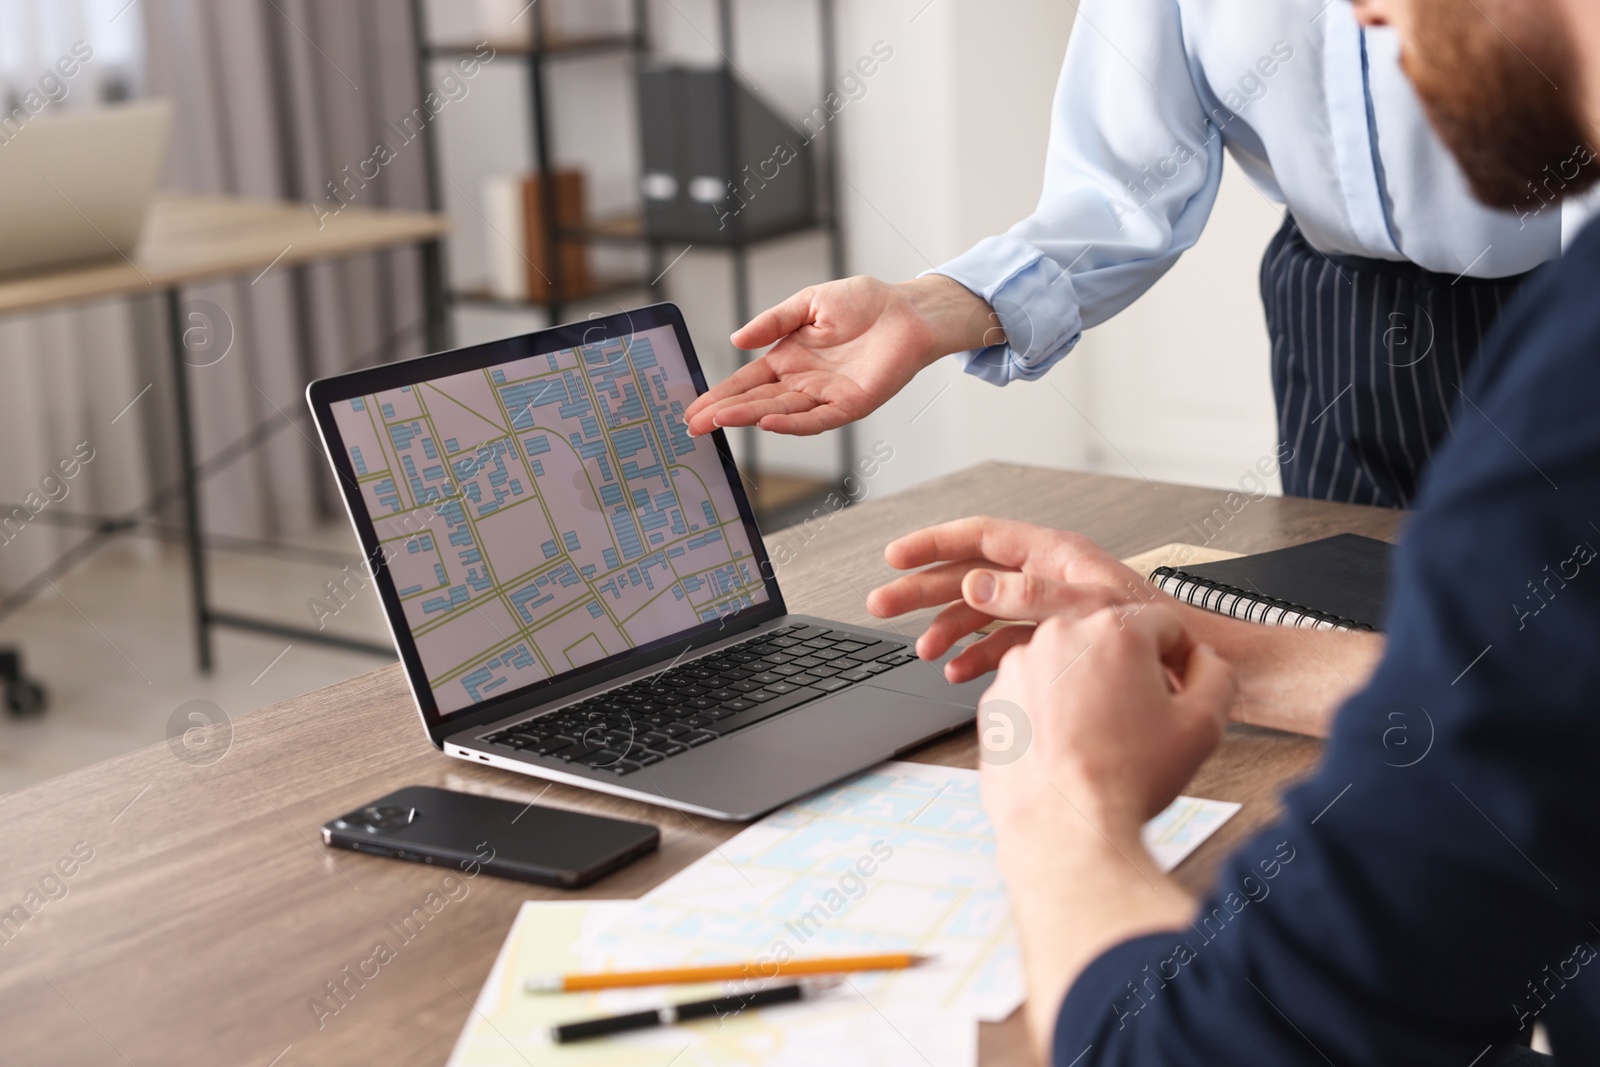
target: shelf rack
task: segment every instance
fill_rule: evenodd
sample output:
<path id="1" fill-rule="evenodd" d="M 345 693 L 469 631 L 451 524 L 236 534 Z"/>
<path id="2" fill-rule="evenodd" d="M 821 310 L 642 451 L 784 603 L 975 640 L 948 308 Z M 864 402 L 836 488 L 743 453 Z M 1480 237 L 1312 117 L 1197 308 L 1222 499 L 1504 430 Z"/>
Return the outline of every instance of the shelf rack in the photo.
<path id="1" fill-rule="evenodd" d="M 544 246 L 552 251 L 548 261 L 550 300 L 505 300 L 482 288 L 452 289 L 441 266 L 438 296 L 447 309 L 464 306 L 511 311 L 535 309 L 548 313 L 551 325 L 564 321 L 568 308 L 585 301 L 632 292 L 649 293 L 652 301 L 664 299 L 661 281 L 666 245 L 646 233 L 641 214 L 627 213 L 594 219 L 574 228 L 557 226 L 556 182 L 542 181 Z M 648 0 L 631 0 L 632 27 L 625 32 L 573 35 L 551 34 L 535 10 L 527 36 L 487 40 L 498 55 L 526 63 L 534 172 L 547 175 L 554 171 L 553 133 L 549 107 L 552 67 L 567 59 L 610 54 L 633 55 L 636 64 L 652 55 Z M 827 237 L 830 275 L 844 277 L 845 263 L 839 212 L 839 151 L 835 126 L 827 126 L 825 151 L 818 153 L 824 202 L 815 222 L 783 232 L 747 237 L 739 215 L 732 215 L 732 239 L 710 247 L 731 257 L 734 313 L 740 325 L 752 317 L 749 252 L 758 245 L 803 233 L 822 233 Z M 838 470 L 835 478 L 814 480 L 762 473 L 759 460 L 759 430 L 741 430 L 744 455 L 739 466 L 754 491 L 753 504 L 760 516 L 771 523 L 797 517 L 831 492 L 843 489 L 855 457 L 855 427 L 847 426 L 838 431 L 839 449 Z M 602 279 L 582 293 L 570 294 L 563 283 L 560 245 L 573 240 L 645 248 L 649 275 Z M 429 36 L 425 0 L 412 0 L 411 9 L 420 85 L 430 85 L 432 62 L 475 55 L 480 42 L 433 42 Z M 836 65 L 834 0 L 817 0 L 820 32 L 819 63 L 822 97 L 830 91 L 830 76 Z M 734 0 L 718 0 L 718 51 L 728 80 L 742 79 L 737 67 Z M 431 209 L 444 212 L 441 163 L 436 131 L 430 123 L 425 132 L 427 183 Z M 723 117 L 734 160 L 744 160 L 731 99 Z M 742 366 L 750 354 L 739 353 Z"/>

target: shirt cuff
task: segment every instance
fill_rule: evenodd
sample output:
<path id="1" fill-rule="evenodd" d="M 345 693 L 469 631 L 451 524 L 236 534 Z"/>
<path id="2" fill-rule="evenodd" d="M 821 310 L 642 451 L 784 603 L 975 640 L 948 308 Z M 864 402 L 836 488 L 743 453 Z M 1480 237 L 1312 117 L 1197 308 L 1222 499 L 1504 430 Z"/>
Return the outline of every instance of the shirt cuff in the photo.
<path id="1" fill-rule="evenodd" d="M 1112 946 L 1089 964 L 1071 986 L 1056 1016 L 1050 1063 L 1063 1067 L 1071 1063 L 1083 1067 L 1103 1061 L 1095 1057 L 1081 1058 L 1092 1045 L 1108 1055 L 1112 1051 L 1106 1047 L 1114 1035 L 1125 1028 L 1153 1000 L 1164 981 L 1156 975 L 1161 963 L 1171 959 L 1184 936 L 1176 930 L 1141 936 Z"/>
<path id="2" fill-rule="evenodd" d="M 998 386 L 1014 380 L 1035 380 L 1074 348 L 1083 333 L 1079 301 L 1070 274 L 1031 243 L 1008 234 L 986 239 L 962 255 L 926 273 L 947 276 L 986 300 L 998 315 L 1008 343 L 956 354 L 966 372 Z"/>

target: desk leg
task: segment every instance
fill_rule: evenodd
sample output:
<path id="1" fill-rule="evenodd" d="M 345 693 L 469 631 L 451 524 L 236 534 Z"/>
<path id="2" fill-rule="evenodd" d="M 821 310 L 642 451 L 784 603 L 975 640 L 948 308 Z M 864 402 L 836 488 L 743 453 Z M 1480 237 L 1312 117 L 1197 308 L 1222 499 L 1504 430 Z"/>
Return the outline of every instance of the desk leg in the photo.
<path id="1" fill-rule="evenodd" d="M 451 335 L 443 245 L 440 239 L 425 241 L 421 246 L 425 334 L 425 351 L 430 354 L 451 348 Z"/>
<path id="2" fill-rule="evenodd" d="M 183 525 L 190 572 L 191 596 L 198 666 L 202 673 L 209 674 L 213 666 L 204 541 L 201 513 L 200 484 L 187 375 L 186 349 L 184 345 L 184 325 L 180 288 L 174 287 L 167 290 L 165 298 L 175 385 L 175 410 L 178 434 L 180 471 L 183 487 Z"/>

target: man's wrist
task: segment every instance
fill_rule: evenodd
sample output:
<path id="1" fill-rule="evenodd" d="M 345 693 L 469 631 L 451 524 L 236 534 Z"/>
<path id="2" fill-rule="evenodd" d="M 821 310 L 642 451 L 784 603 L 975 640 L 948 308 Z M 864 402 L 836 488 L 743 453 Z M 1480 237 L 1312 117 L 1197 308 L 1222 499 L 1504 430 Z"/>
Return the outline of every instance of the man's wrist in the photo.
<path id="1" fill-rule="evenodd" d="M 1384 650 L 1383 636 L 1369 633 L 1314 632 L 1247 621 L 1174 601 L 1183 611 L 1185 624 L 1196 642 L 1211 645 L 1234 669 L 1238 689 L 1228 717 L 1233 721 L 1320 737 L 1328 736 L 1337 707 L 1369 678 Z"/>
<path id="2" fill-rule="evenodd" d="M 1049 827 L 1035 825 L 1020 834 L 1002 835 L 997 852 L 997 862 L 1008 879 L 1015 875 L 1022 884 L 1035 885 L 1049 884 L 1068 872 L 1080 872 L 1111 861 L 1126 861 L 1130 849 L 1142 849 L 1142 844 L 1115 830 L 1104 831 L 1090 820 L 1089 816 L 1072 813 L 1068 819 L 1053 820 Z M 1050 848 L 1038 848 L 1039 841 L 1050 841 Z"/>
<path id="3" fill-rule="evenodd" d="M 1194 901 L 1160 871 L 1137 836 L 1118 827 L 1093 825 L 1091 816 L 1068 812 L 1068 818 L 1051 819 L 1052 826 L 1030 825 L 1020 836 L 1001 827 L 999 857 L 1021 941 L 1029 995 L 1027 1023 L 1034 1046 L 1040 1056 L 1047 1056 L 1058 1010 L 1069 989 L 1090 963 L 1109 948 L 1129 938 L 1160 930 L 1181 928 L 1192 916 Z"/>
<path id="4" fill-rule="evenodd" d="M 1141 835 L 1142 821 L 1130 806 L 1095 791 L 1056 786 L 1036 803 L 1020 805 L 1011 815 L 999 815 L 1000 840 L 997 859 L 1005 873 L 1023 876 L 1025 881 L 1034 882 L 1037 876 L 1063 873 L 1068 870 L 1091 868 L 1112 859 L 1124 864 L 1136 854 L 1145 855 Z M 1052 842 L 1048 850 L 1035 847 L 1039 841 Z"/>
<path id="5" fill-rule="evenodd" d="M 983 298 L 950 277 L 938 274 L 931 274 L 896 285 L 913 312 L 925 322 L 932 340 L 923 358 L 923 367 L 953 353 L 979 349 L 1006 343 L 1006 336 L 998 315 Z"/>

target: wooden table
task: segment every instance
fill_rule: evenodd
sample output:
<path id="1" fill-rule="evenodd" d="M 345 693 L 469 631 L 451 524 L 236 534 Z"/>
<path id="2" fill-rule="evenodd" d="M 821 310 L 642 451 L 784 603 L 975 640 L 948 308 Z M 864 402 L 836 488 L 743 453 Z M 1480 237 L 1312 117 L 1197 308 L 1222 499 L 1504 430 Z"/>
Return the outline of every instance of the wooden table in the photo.
<path id="1" fill-rule="evenodd" d="M 203 767 L 182 761 L 163 743 L 0 798 L 0 910 L 24 900 L 57 861 L 90 848 L 94 854 L 28 922 L 0 926 L 0 1057 L 14 1063 L 175 1065 L 440 1064 L 453 1044 L 522 899 L 562 896 L 555 891 L 485 877 L 472 881 L 467 897 L 449 904 L 321 1029 L 308 1002 L 388 935 L 386 922 L 409 913 L 439 883 L 440 870 L 324 849 L 317 830 L 326 819 L 400 786 L 426 783 L 532 801 L 544 784 L 444 757 L 429 746 L 397 666 L 236 718 L 224 756 Z M 979 512 L 1082 530 L 1124 557 L 1166 542 L 1198 540 L 1194 526 L 1230 503 L 1223 492 L 993 463 L 845 511 L 812 528 L 809 544 L 794 530 L 775 535 L 796 557 L 780 574 L 792 609 L 866 624 L 862 593 L 890 575 L 879 554 L 886 539 L 924 524 Z M 1310 739 L 1235 726 L 1188 791 L 1244 804 L 1243 811 L 1178 870 L 1188 887 L 1202 889 L 1229 847 L 1273 816 L 1280 787 L 1309 770 L 1319 747 Z M 663 828 L 661 851 L 575 896 L 625 899 L 643 893 L 742 828 L 556 785 L 541 802 L 653 821 Z M 1270 497 L 1248 503 L 1223 525 L 1213 545 L 1251 552 L 1345 531 L 1392 539 L 1402 516 L 1394 511 Z M 1025 1064 L 1020 1017 L 981 1030 L 985 1064 Z M 912 759 L 975 767 L 975 734 L 968 730 L 930 745 Z"/>
<path id="2" fill-rule="evenodd" d="M 391 649 L 303 627 L 295 627 L 216 609 L 209 601 L 200 503 L 201 483 L 189 391 L 189 374 L 204 371 L 202 362 L 191 366 L 186 336 L 192 326 L 215 332 L 215 323 L 190 321 L 181 298 L 184 285 L 240 275 L 256 281 L 273 271 L 292 272 L 302 294 L 309 283 L 298 267 L 406 245 L 419 245 L 422 253 L 421 313 L 428 351 L 449 348 L 441 240 L 449 223 L 439 214 L 349 206 L 319 220 L 306 204 L 164 193 L 153 202 L 138 249 L 132 255 L 0 276 L 0 314 L 13 314 L 110 297 L 159 294 L 164 298 L 177 414 L 180 482 L 171 488 L 182 499 L 198 665 L 209 672 L 212 660 L 210 630 L 225 626 L 391 655 Z M 0 614 L 17 608 L 48 582 L 97 549 L 105 540 L 132 529 L 166 503 L 173 492 L 165 489 L 132 514 L 111 517 L 68 515 L 52 509 L 41 514 L 45 521 L 91 526 L 92 535 L 62 556 L 42 574 L 0 602 Z M 312 376 L 309 361 L 299 369 L 306 380 Z"/>

